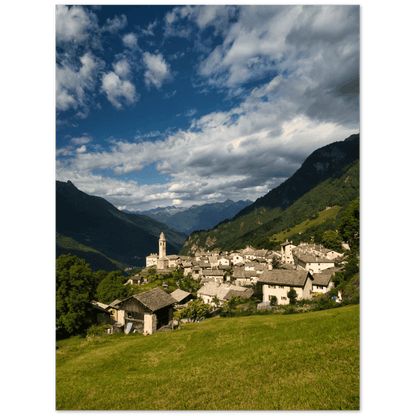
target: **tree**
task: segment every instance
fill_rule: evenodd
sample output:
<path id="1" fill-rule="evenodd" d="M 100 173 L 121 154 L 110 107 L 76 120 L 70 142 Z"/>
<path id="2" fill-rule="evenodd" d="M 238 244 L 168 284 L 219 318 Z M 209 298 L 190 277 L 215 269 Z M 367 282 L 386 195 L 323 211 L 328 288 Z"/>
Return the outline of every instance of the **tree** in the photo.
<path id="1" fill-rule="evenodd" d="M 211 310 L 210 305 L 206 304 L 200 299 L 195 300 L 190 302 L 186 308 L 177 311 L 176 315 L 176 319 L 177 319 L 179 323 L 181 319 L 188 319 L 194 322 L 198 319 L 202 318 L 209 314 Z"/>
<path id="2" fill-rule="evenodd" d="M 336 232 L 332 230 L 328 230 L 326 231 L 325 231 L 322 237 L 322 244 L 327 248 L 338 252 L 342 250 L 342 239 L 340 235 Z"/>
<path id="3" fill-rule="evenodd" d="M 293 288 L 292 288 L 288 291 L 287 295 L 289 299 L 291 305 L 297 304 L 296 303 L 297 293 L 295 289 Z"/>
<path id="4" fill-rule="evenodd" d="M 91 323 L 93 308 L 91 302 L 94 298 L 94 286 L 95 280 L 93 274 L 87 263 L 86 265 L 84 260 L 69 254 L 62 254 L 56 261 L 56 327 L 61 328 L 69 333 L 73 333 L 82 329 L 87 325 Z"/>
<path id="5" fill-rule="evenodd" d="M 111 271 L 101 282 L 98 287 L 96 292 L 98 301 L 103 303 L 108 304 L 112 302 L 117 299 L 122 300 L 126 298 L 131 295 L 131 289 L 129 285 L 124 285 L 126 278 L 123 276 L 121 271 Z"/>
<path id="6" fill-rule="evenodd" d="M 360 210 L 359 198 L 355 199 L 357 200 L 352 201 L 344 213 L 340 220 L 339 231 L 343 240 L 347 242 L 352 250 L 354 251 L 358 250 L 359 246 L 359 208 Z"/>
<path id="7" fill-rule="evenodd" d="M 277 269 L 281 268 L 281 265 L 279 260 L 277 256 L 275 254 L 272 258 L 272 265 L 273 269 Z"/>

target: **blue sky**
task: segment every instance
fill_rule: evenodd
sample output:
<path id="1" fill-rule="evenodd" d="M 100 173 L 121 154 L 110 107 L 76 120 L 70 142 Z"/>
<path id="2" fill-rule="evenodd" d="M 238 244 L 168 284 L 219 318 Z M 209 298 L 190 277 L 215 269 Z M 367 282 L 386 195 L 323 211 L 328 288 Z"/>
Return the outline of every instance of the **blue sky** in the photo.
<path id="1" fill-rule="evenodd" d="M 170 205 L 188 206 L 226 200 L 257 199 L 292 175 L 310 153 L 326 144 L 343 139 L 359 131 L 359 6 L 274 6 L 71 6 L 58 5 L 55 12 L 56 44 L 56 180 L 70 180 L 82 191 L 105 198 L 117 207 L 135 211 Z"/>

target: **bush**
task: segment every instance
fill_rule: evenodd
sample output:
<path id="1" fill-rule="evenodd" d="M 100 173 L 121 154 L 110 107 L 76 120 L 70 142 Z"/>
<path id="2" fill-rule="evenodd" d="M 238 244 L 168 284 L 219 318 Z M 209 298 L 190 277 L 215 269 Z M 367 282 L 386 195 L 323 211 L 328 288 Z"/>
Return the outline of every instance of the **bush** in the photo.
<path id="1" fill-rule="evenodd" d="M 296 308 L 292 305 L 286 308 L 285 309 L 282 314 L 284 315 L 289 314 L 294 314 L 298 313 Z"/>
<path id="2" fill-rule="evenodd" d="M 86 334 L 87 338 L 91 338 L 91 339 L 105 335 L 105 331 L 111 326 L 109 324 L 95 325 L 95 324 L 91 326 L 86 330 Z"/>

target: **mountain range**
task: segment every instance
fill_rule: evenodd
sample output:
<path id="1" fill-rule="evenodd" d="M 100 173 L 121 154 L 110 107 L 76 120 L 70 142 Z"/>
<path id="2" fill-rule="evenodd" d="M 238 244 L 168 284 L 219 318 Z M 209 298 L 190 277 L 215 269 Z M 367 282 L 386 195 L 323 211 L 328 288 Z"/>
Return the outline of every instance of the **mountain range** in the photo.
<path id="1" fill-rule="evenodd" d="M 206 250 L 220 249 L 227 250 L 243 248 L 248 244 L 258 248 L 274 248 L 279 242 L 278 237 L 283 235 L 292 239 L 299 239 L 299 235 L 291 233 L 290 229 L 304 222 L 309 225 L 310 230 L 302 236 L 304 240 L 309 234 L 318 233 L 331 229 L 335 230 L 340 216 L 351 201 L 359 197 L 359 135 L 353 135 L 341 142 L 335 142 L 317 150 L 310 155 L 294 175 L 259 199 L 236 214 L 232 219 L 223 221 L 210 230 L 195 232 L 190 235 L 179 255 L 190 255 L 201 249 Z M 321 214 L 330 207 L 335 207 L 330 216 Z M 314 221 L 319 218 L 325 218 L 324 225 L 319 221 Z M 307 230 L 306 225 L 302 232 Z"/>
<path id="2" fill-rule="evenodd" d="M 351 201 L 359 197 L 359 133 L 339 142 L 334 142 L 315 151 L 308 157 L 294 175 L 253 203 L 249 200 L 235 202 L 228 200 L 224 202 L 194 206 L 188 209 L 173 206 L 135 213 L 121 211 L 103 198 L 88 195 L 78 189 L 70 182 L 56 182 L 56 222 L 57 244 L 56 255 L 71 252 L 94 264 L 91 268 L 107 270 L 128 266 L 143 267 L 147 255 L 158 250 L 158 241 L 161 231 L 165 234 L 167 242 L 167 254 L 192 254 L 199 249 L 236 249 L 251 245 L 255 247 L 274 248 L 281 237 L 298 238 L 298 233 L 291 235 L 291 229 L 302 223 L 308 225 L 303 228 L 304 236 L 327 229 L 335 229 L 339 216 Z M 323 216 L 322 212 L 332 207 L 336 208 Z"/>
<path id="3" fill-rule="evenodd" d="M 145 265 L 145 259 L 147 255 L 158 251 L 158 242 L 161 231 L 165 234 L 167 241 L 167 254 L 177 254 L 188 235 L 173 230 L 165 224 L 147 216 L 126 213 L 119 210 L 103 198 L 89 195 L 77 189 L 73 183 L 56 181 L 56 231 L 60 237 L 68 237 L 78 244 L 85 246 L 101 254 L 114 261 L 128 266 L 141 267 Z M 56 238 L 59 249 L 56 254 L 62 251 L 63 247 Z M 90 253 L 85 250 L 86 256 Z"/>
<path id="4" fill-rule="evenodd" d="M 244 208 L 253 203 L 251 200 L 242 201 L 242 200 L 235 202 L 229 199 L 222 203 L 217 202 L 215 203 L 200 205 L 194 205 L 189 208 L 170 206 L 163 208 L 158 208 L 147 211 L 133 212 L 141 215 L 146 215 L 166 224 L 173 229 L 177 231 L 189 234 L 196 230 L 209 229 L 213 227 L 220 222 L 233 217 Z"/>

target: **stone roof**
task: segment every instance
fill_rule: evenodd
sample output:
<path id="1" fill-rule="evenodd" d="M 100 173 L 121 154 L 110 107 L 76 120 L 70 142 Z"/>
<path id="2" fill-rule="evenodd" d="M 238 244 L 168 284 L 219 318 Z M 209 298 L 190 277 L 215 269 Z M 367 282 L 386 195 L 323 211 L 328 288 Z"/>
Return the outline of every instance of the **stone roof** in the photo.
<path id="1" fill-rule="evenodd" d="M 188 292 L 180 289 L 179 288 L 177 289 L 171 293 L 169 294 L 178 302 L 180 302 L 188 296 L 192 294 Z"/>
<path id="2" fill-rule="evenodd" d="M 233 274 L 231 275 L 235 278 L 243 278 L 245 277 L 244 272 L 245 271 L 244 268 L 240 267 L 235 267 L 233 270 Z"/>
<path id="3" fill-rule="evenodd" d="M 223 300 L 226 293 L 230 290 L 230 286 L 225 284 L 209 283 L 207 283 L 207 284 L 200 288 L 197 292 L 198 295 L 204 295 L 213 297 L 217 296 L 218 300 Z"/>
<path id="4" fill-rule="evenodd" d="M 253 295 L 254 291 L 253 289 L 249 288 L 231 288 L 227 293 L 224 298 L 224 300 L 228 300 L 231 299 L 232 296 L 240 296 L 244 298 L 249 298 Z M 241 289 L 246 289 L 244 290 L 239 290 Z"/>
<path id="5" fill-rule="evenodd" d="M 117 299 L 115 300 L 107 306 L 109 307 L 107 308 L 113 308 L 118 309 L 117 305 L 121 302 L 121 301 Z"/>
<path id="6" fill-rule="evenodd" d="M 223 277 L 225 274 L 226 273 L 222 270 L 208 270 L 203 273 L 204 276 L 219 276 Z"/>
<path id="7" fill-rule="evenodd" d="M 258 282 L 268 284 L 272 284 L 302 287 L 305 285 L 308 276 L 313 280 L 315 280 L 313 276 L 307 271 L 301 270 L 293 270 L 275 269 L 273 270 L 267 270 L 259 277 Z"/>
<path id="8" fill-rule="evenodd" d="M 288 245 L 294 245 L 293 242 L 289 241 L 287 241 L 279 245 L 282 247 L 284 247 Z"/>
<path id="9" fill-rule="evenodd" d="M 306 263 L 334 263 L 334 259 L 328 259 L 325 257 L 321 257 L 317 256 L 307 253 L 293 252 L 292 254 L 300 260 Z"/>
<path id="10" fill-rule="evenodd" d="M 315 285 L 319 285 L 328 286 L 329 283 L 332 276 L 332 274 L 326 273 L 314 273 L 313 278 L 313 284 Z"/>
<path id="11" fill-rule="evenodd" d="M 150 310 L 154 312 L 165 307 L 176 303 L 176 300 L 170 295 L 161 289 L 157 287 L 155 288 L 132 296 L 127 299 L 133 298 L 137 299 L 141 303 Z"/>

